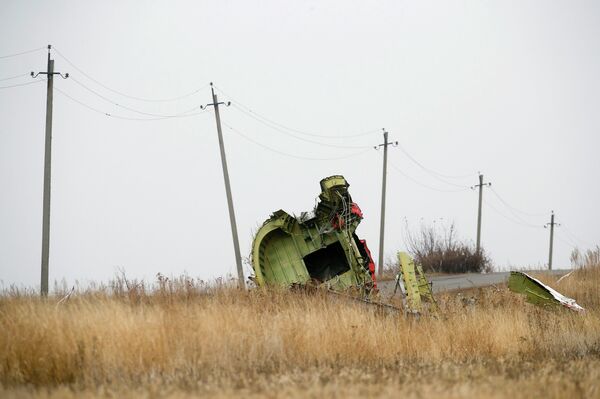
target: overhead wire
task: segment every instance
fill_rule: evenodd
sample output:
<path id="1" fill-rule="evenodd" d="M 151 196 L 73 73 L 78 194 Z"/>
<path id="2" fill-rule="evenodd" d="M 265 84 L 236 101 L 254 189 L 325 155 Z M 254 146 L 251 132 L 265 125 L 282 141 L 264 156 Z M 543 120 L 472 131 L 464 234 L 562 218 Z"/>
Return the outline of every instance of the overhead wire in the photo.
<path id="1" fill-rule="evenodd" d="M 194 107 L 180 113 L 166 115 L 164 114 L 151 113 L 138 110 L 121 104 L 114 101 L 92 89 L 87 86 L 79 81 L 71 75 L 70 79 L 78 85 L 107 102 L 111 104 L 126 110 L 143 115 L 156 117 L 167 118 L 177 117 L 193 111 L 200 108 L 198 106 L 194 106 Z"/>
<path id="2" fill-rule="evenodd" d="M 555 237 L 560 241 L 566 244 L 570 247 L 574 249 L 578 248 L 577 244 L 569 240 L 563 238 L 559 232 L 557 231 L 555 231 Z"/>
<path id="3" fill-rule="evenodd" d="M 21 52 L 0 56 L 0 59 L 4 59 L 14 57 L 31 53 L 46 49 L 46 47 L 42 47 L 38 48 Z"/>
<path id="4" fill-rule="evenodd" d="M 179 100 L 190 97 L 198 93 L 210 85 L 208 83 L 190 92 L 175 97 L 154 99 L 130 95 L 114 89 L 108 86 L 94 78 L 77 66 L 65 56 L 55 47 L 52 49 L 64 60 L 83 75 L 95 83 L 107 90 L 114 93 L 127 98 L 139 101 L 146 102 L 170 102 Z"/>
<path id="5" fill-rule="evenodd" d="M 0 77 L 0 81 L 3 81 L 10 80 L 22 77 L 28 76 L 31 75 L 27 73 L 21 74 L 9 77 L 1 78 Z"/>
<path id="6" fill-rule="evenodd" d="M 496 191 L 492 189 L 494 194 L 514 216 L 515 219 L 507 216 L 487 201 L 484 201 L 486 205 L 506 219 L 516 224 L 532 228 L 539 228 L 540 226 L 530 223 L 516 213 L 517 209 L 513 207 L 504 200 Z M 473 176 L 473 174 L 461 176 L 456 176 L 444 175 L 434 171 L 426 167 L 418 161 L 400 145 L 398 145 L 402 152 L 412 161 L 423 169 L 431 174 L 435 178 L 447 184 L 459 187 L 465 187 L 465 186 L 454 184 L 438 177 L 439 176 L 458 178 Z M 410 178 L 413 182 L 432 189 L 435 189 L 418 181 L 403 173 L 405 177 Z M 399 169 L 392 164 L 393 167 L 402 173 Z M 524 212 L 520 211 L 525 214 L 534 215 Z M 461 189 L 456 191 L 462 191 Z M 436 189 L 434 190 L 443 191 Z"/>
<path id="7" fill-rule="evenodd" d="M 493 210 L 498 214 L 508 220 L 515 224 L 531 228 L 542 228 L 542 226 L 531 224 L 529 223 L 516 220 L 506 215 L 498 209 L 495 207 L 488 201 L 484 199 L 483 202 L 484 204 Z"/>
<path id="8" fill-rule="evenodd" d="M 514 211 L 517 209 L 511 206 L 504 200 L 502 198 L 494 189 L 490 187 L 490 188 L 492 192 L 500 201 L 511 213 L 513 216 L 521 222 L 525 224 L 530 224 L 529 222 L 524 219 L 518 214 Z M 538 215 L 542 217 L 542 214 Z"/>
<path id="9" fill-rule="evenodd" d="M 568 227 L 563 224 L 561 226 L 564 233 L 567 236 L 574 242 L 581 244 L 583 246 L 594 246 L 593 244 L 585 240 L 580 239 L 580 238 L 573 233 Z"/>
<path id="10" fill-rule="evenodd" d="M 7 89 L 16 87 L 25 86 L 41 82 L 46 81 L 45 79 L 41 80 L 34 80 L 30 82 L 28 82 L 16 84 L 5 86 L 0 86 L 0 89 Z"/>
<path id="11" fill-rule="evenodd" d="M 322 158 L 316 157 L 311 157 L 301 156 L 284 152 L 263 144 L 249 137 L 232 126 L 226 123 L 222 122 L 222 124 L 230 130 L 246 140 L 258 146 L 275 153 L 285 156 L 289 157 L 303 160 L 318 161 L 323 161 L 338 160 L 356 157 L 365 153 L 370 150 L 368 149 L 354 153 L 338 157 L 326 157 Z"/>
<path id="12" fill-rule="evenodd" d="M 371 135 L 380 129 L 372 130 L 352 135 L 342 136 L 333 136 L 313 133 L 289 127 L 268 118 L 256 112 L 251 108 L 236 100 L 235 99 L 234 107 L 248 116 L 273 129 L 302 141 L 327 147 L 338 148 L 364 148 L 368 146 L 349 146 L 324 143 L 304 138 L 290 133 L 291 132 L 306 136 L 330 139 L 345 139 Z M 55 90 L 67 98 L 90 110 L 113 118 L 140 121 L 151 121 L 175 118 L 196 116 L 206 111 L 191 113 L 199 107 L 194 107 L 181 113 L 168 115 L 144 112 L 113 101 L 75 79 L 72 78 L 77 84 L 106 101 L 123 109 L 143 115 L 152 116 L 152 118 L 135 118 L 117 115 L 97 109 L 73 97 L 55 86 Z M 394 164 L 390 162 L 393 169 L 416 184 L 429 189 L 440 192 L 456 192 L 465 191 L 466 187 L 445 180 L 442 178 L 459 179 L 473 176 L 473 174 L 459 175 L 448 175 L 440 173 L 428 168 L 418 161 L 403 147 L 398 145 L 402 152 L 414 163 L 440 181 L 446 184 L 459 187 L 459 190 L 446 190 L 433 187 L 423 183 L 407 174 Z M 84 76 L 105 89 L 121 96 L 135 100 L 149 102 L 170 102 L 190 97 L 206 88 L 207 84 L 192 91 L 175 97 L 155 99 L 133 96 L 111 88 L 97 80 L 78 67 L 65 56 L 57 48 L 53 48 L 56 53 Z M 265 145 L 250 138 L 231 126 L 224 123 L 229 129 L 254 144 L 278 154 L 299 159 L 310 160 L 335 160 L 354 157 L 364 153 L 369 149 L 352 154 L 339 157 L 321 158 L 305 157 L 283 152 Z M 484 201 L 486 205 L 511 222 L 528 227 L 540 227 L 529 223 L 520 217 L 516 212 L 535 217 L 542 215 L 522 211 L 512 206 L 499 195 L 493 188 L 493 193 L 519 221 L 509 218 L 488 202 Z M 4 59 L 32 53 L 46 49 L 44 46 L 34 49 L 0 56 L 0 59 Z M 41 79 L 33 81 L 4 86 L 0 86 L 0 90 L 35 84 L 47 80 Z M 575 242 L 584 242 L 566 229 L 565 235 Z M 0 79 L 0 81 L 12 80 L 20 77 L 27 76 L 27 73 Z M 219 87 L 213 86 L 223 94 L 228 95 Z"/>
<path id="13" fill-rule="evenodd" d="M 407 174 L 392 162 L 389 159 L 388 162 L 393 169 L 400 174 L 411 181 L 418 185 L 431 190 L 439 192 L 459 192 L 466 191 L 469 189 L 466 187 L 462 189 L 441 189 L 433 187 L 419 181 L 411 176 Z"/>
<path id="14" fill-rule="evenodd" d="M 54 89 L 59 93 L 74 102 L 94 112 L 113 118 L 125 120 L 138 121 L 153 121 L 169 119 L 191 117 L 196 116 L 202 114 L 206 112 L 205 110 L 194 113 L 190 113 L 178 116 L 170 117 L 141 118 L 136 118 L 113 114 L 108 112 L 103 111 L 87 104 L 71 96 L 59 88 L 55 86 Z"/>
<path id="15" fill-rule="evenodd" d="M 437 172 L 425 166 L 410 154 L 402 145 L 398 144 L 398 148 L 414 163 L 422 169 L 446 184 L 453 185 L 461 187 L 465 186 L 455 184 L 447 181 L 441 178 L 458 179 L 462 179 L 475 176 L 476 174 L 472 173 L 463 175 L 448 175 Z"/>
<path id="16" fill-rule="evenodd" d="M 546 216 L 546 214 L 544 213 L 532 213 L 523 211 L 518 209 L 511 205 L 499 195 L 493 187 L 490 187 L 490 189 L 495 196 L 510 210 L 529 216 L 533 217 L 537 217 Z"/>
<path id="17" fill-rule="evenodd" d="M 262 120 L 247 112 L 240 107 L 238 107 L 235 102 L 231 105 L 237 110 L 270 128 L 281 133 L 294 138 L 301 141 L 326 147 L 334 148 L 351 149 L 362 149 L 369 148 L 372 146 L 354 146 L 344 145 L 325 143 L 302 137 L 289 132 L 263 121 Z"/>
<path id="18" fill-rule="evenodd" d="M 236 104 L 257 119 L 261 119 L 263 123 L 267 123 L 288 131 L 311 137 L 331 139 L 347 139 L 361 137 L 373 134 L 380 131 L 380 129 L 373 129 L 355 134 L 342 136 L 338 135 L 327 135 L 314 133 L 292 128 L 270 119 L 263 115 L 258 113 L 251 108 L 231 96 L 225 92 L 219 87 L 213 84 L 213 87 L 222 94 L 226 96 Z"/>

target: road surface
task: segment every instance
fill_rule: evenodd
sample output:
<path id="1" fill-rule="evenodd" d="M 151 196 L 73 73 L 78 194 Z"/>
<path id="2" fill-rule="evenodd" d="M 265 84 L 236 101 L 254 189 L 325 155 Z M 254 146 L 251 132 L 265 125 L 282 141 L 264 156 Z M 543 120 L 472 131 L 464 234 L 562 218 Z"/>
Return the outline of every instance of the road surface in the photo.
<path id="1" fill-rule="evenodd" d="M 511 272 L 495 272 L 485 274 L 473 273 L 446 275 L 428 276 L 428 280 L 432 282 L 432 289 L 434 293 L 463 289 L 482 287 L 506 283 Z M 395 280 L 383 281 L 377 283 L 379 289 L 384 293 L 392 293 L 395 286 Z M 572 270 L 536 270 L 531 272 L 536 274 L 543 273 L 549 273 L 556 276 L 562 276 Z"/>

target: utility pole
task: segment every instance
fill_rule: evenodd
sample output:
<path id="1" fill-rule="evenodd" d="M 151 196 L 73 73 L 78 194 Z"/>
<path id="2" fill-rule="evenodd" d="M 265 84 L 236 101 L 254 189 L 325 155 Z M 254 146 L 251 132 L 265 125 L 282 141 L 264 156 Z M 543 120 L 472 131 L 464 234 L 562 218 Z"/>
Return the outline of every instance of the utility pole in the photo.
<path id="1" fill-rule="evenodd" d="M 218 102 L 218 100 L 211 83 L 212 102 L 200 108 L 204 109 L 210 106 L 214 107 L 217 129 L 224 180 L 228 205 L 234 250 L 238 276 L 238 284 L 240 288 L 245 288 L 245 284 L 240 251 L 237 228 L 229 177 L 223 138 L 219 110 L 219 105 L 229 106 L 231 102 Z"/>
<path id="2" fill-rule="evenodd" d="M 33 78 L 39 75 L 47 75 L 47 94 L 46 115 L 45 138 L 44 169 L 43 196 L 43 214 L 42 237 L 41 274 L 41 296 L 47 296 L 48 292 L 49 266 L 49 251 L 50 219 L 51 175 L 51 165 L 52 123 L 53 99 L 53 79 L 54 75 L 59 75 L 65 79 L 70 75 L 68 73 L 63 76 L 60 72 L 54 72 L 54 61 L 51 57 L 50 51 L 52 46 L 48 44 L 47 67 L 47 72 L 30 73 Z"/>
<path id="3" fill-rule="evenodd" d="M 380 226 L 380 238 L 379 247 L 378 270 L 378 276 L 381 277 L 383 272 L 384 254 L 384 245 L 385 223 L 385 215 L 386 193 L 387 164 L 387 150 L 388 145 L 398 145 L 398 142 L 388 142 L 388 132 L 383 129 L 384 143 L 378 145 L 373 148 L 377 149 L 380 147 L 384 148 L 383 166 L 382 187 L 381 205 Z"/>
<path id="4" fill-rule="evenodd" d="M 481 230 L 482 208 L 482 198 L 483 200 L 482 194 L 484 186 L 491 186 L 491 182 L 483 183 L 483 176 L 480 172 L 479 177 L 479 183 L 471 188 L 479 187 L 479 195 L 478 210 L 477 229 L 476 252 L 478 255 L 480 252 Z"/>
<path id="5" fill-rule="evenodd" d="M 553 245 L 554 226 L 560 226 L 560 224 L 556 223 L 555 222 L 555 216 L 554 211 L 551 211 L 551 221 L 543 226 L 546 228 L 550 225 L 550 236 L 549 249 L 549 253 L 548 270 L 552 270 Z"/>

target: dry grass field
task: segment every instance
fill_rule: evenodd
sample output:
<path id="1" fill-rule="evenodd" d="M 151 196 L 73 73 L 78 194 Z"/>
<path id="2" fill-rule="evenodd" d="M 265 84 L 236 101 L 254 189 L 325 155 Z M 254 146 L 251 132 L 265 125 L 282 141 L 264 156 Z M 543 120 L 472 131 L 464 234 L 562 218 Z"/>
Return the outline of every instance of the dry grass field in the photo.
<path id="1" fill-rule="evenodd" d="M 438 297 L 442 316 L 437 319 L 426 317 L 416 319 L 383 312 L 374 307 L 320 293 L 255 290 L 244 291 L 224 286 L 211 288 L 183 278 L 174 282 L 161 278 L 152 289 L 119 279 L 110 286 L 77 293 L 59 304 L 59 296 L 42 300 L 30 294 L 7 291 L 0 298 L 0 398 L 143 398 L 231 397 L 259 397 L 280 398 L 321 397 L 360 398 L 366 397 L 531 398 L 583 398 L 600 397 L 600 265 L 590 265 L 560 282 L 545 280 L 578 301 L 588 312 L 579 315 L 564 309 L 546 310 L 523 302 L 521 297 L 502 288 L 488 288 L 461 295 L 447 294 Z"/>

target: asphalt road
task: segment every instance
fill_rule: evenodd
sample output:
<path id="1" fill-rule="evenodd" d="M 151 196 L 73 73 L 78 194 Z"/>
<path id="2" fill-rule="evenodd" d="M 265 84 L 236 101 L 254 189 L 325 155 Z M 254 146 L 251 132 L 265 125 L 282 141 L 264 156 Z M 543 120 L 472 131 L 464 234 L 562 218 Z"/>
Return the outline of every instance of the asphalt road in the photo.
<path id="1" fill-rule="evenodd" d="M 449 275 L 428 276 L 428 280 L 432 282 L 432 289 L 434 293 L 463 289 L 482 287 L 506 283 L 511 272 L 495 272 L 485 274 L 473 273 Z M 395 286 L 395 280 L 390 281 L 382 281 L 377 283 L 379 289 L 384 293 L 392 293 Z M 536 270 L 531 272 L 536 274 L 543 273 L 548 273 L 557 276 L 562 276 L 572 270 L 560 270 L 544 271 Z"/>

